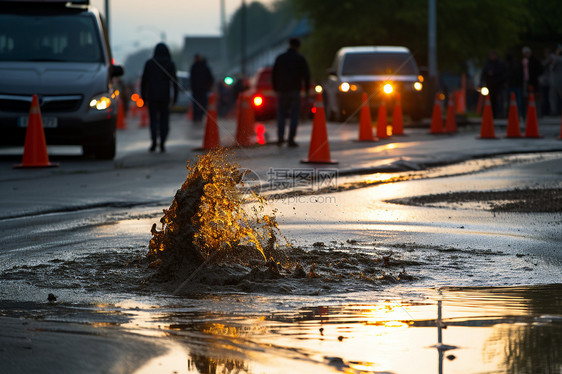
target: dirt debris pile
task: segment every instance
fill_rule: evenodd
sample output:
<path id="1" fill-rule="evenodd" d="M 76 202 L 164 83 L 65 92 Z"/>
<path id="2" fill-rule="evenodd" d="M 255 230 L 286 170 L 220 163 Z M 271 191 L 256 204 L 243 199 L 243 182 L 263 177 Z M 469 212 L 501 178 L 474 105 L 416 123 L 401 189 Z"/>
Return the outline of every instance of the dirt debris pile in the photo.
<path id="1" fill-rule="evenodd" d="M 193 271 L 204 263 L 236 263 L 245 265 L 260 259 L 264 263 L 268 260 L 278 262 L 286 260 L 276 240 L 280 235 L 274 214 L 269 215 L 263 214 L 265 204 L 257 195 L 253 194 L 254 204 L 245 204 L 248 197 L 241 193 L 240 187 L 243 183 L 244 173 L 237 164 L 231 161 L 232 155 L 225 149 L 217 149 L 198 157 L 193 164 L 187 164 L 188 174 L 186 180 L 177 192 L 169 208 L 164 210 L 160 229 L 154 224 L 151 230 L 152 237 L 149 243 L 148 257 L 151 262 L 150 266 L 156 268 L 160 276 L 167 276 L 171 279 L 180 278 Z"/>

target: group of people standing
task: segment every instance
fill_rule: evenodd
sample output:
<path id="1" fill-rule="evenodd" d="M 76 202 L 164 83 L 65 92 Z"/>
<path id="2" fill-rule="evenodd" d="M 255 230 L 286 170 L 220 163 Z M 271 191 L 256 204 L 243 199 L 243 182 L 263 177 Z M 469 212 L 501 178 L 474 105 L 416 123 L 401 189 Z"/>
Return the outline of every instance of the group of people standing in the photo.
<path id="1" fill-rule="evenodd" d="M 153 56 L 145 64 L 141 80 L 141 96 L 148 106 L 150 129 L 151 145 L 149 151 L 154 153 L 159 146 L 161 152 L 165 152 L 165 145 L 169 130 L 169 116 L 170 106 L 176 103 L 179 89 L 175 64 L 172 60 L 169 49 L 164 43 L 158 43 L 155 48 Z M 289 148 L 298 146 L 295 140 L 299 118 L 301 101 L 300 92 L 304 87 L 307 98 L 310 85 L 310 74 L 307 62 L 303 56 L 299 54 L 300 40 L 296 38 L 290 38 L 288 50 L 276 58 L 272 74 L 272 85 L 278 96 L 277 130 L 279 147 L 287 140 Z M 204 58 L 197 54 L 191 67 L 190 74 L 193 114 L 193 123 L 202 122 L 207 109 L 209 92 L 211 91 L 214 81 L 213 75 Z M 285 140 L 285 130 L 287 116 L 290 120 L 288 136 Z"/>
<path id="2" fill-rule="evenodd" d="M 562 105 L 562 45 L 558 45 L 555 54 L 549 49 L 545 49 L 545 56 L 542 61 L 534 55 L 530 47 L 526 46 L 522 48 L 520 57 L 516 57 L 511 54 L 506 55 L 505 62 L 499 58 L 495 51 L 490 52 L 480 75 L 480 87 L 488 87 L 494 117 L 505 117 L 512 92 L 515 96 L 520 116 L 525 118 L 531 92 L 534 96 L 539 116 L 552 115 L 559 115 Z"/>
<path id="3" fill-rule="evenodd" d="M 171 58 L 169 48 L 163 43 L 157 43 L 153 55 L 145 64 L 141 80 L 141 96 L 148 106 L 151 142 L 149 152 L 155 152 L 159 145 L 160 152 L 165 152 L 165 145 L 169 130 L 169 117 L 170 109 L 177 101 L 179 88 L 176 67 Z M 193 102 L 193 122 L 201 122 L 205 114 L 208 102 L 208 94 L 212 87 L 214 80 L 213 76 L 204 58 L 196 54 L 190 71 L 191 87 Z"/>

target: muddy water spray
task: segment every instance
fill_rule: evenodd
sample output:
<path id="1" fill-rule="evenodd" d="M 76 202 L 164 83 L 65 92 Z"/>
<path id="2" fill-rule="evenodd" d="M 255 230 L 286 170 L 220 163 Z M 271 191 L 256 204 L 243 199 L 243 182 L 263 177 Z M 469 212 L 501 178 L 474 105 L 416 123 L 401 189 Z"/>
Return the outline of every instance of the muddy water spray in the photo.
<path id="1" fill-rule="evenodd" d="M 279 232 L 274 214 L 270 215 L 264 214 L 264 201 L 254 194 L 242 194 L 239 188 L 243 183 L 244 172 L 240 170 L 239 165 L 231 161 L 231 155 L 223 148 L 205 154 L 197 158 L 195 163 L 187 165 L 188 172 L 187 179 L 176 193 L 173 201 L 160 220 L 162 226 L 159 231 L 153 224 L 148 256 L 152 267 L 157 267 L 160 273 L 176 278 L 175 274 L 188 272 L 206 262 L 213 261 L 245 264 L 260 257 L 264 261 L 272 259 L 276 262 L 281 261 L 283 256 L 277 243 Z M 255 201 L 250 210 L 247 203 L 250 199 Z"/>

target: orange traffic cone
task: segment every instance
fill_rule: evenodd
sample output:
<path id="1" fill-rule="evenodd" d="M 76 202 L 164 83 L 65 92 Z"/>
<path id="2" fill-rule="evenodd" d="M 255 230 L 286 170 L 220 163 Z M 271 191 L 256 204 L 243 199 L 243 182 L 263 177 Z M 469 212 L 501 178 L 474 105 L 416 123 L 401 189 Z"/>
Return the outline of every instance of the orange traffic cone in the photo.
<path id="1" fill-rule="evenodd" d="M 385 102 L 383 99 L 379 108 L 377 122 L 377 137 L 381 139 L 387 138 L 389 137 L 387 133 L 387 112 Z"/>
<path id="2" fill-rule="evenodd" d="M 58 164 L 50 162 L 47 151 L 46 142 L 37 95 L 33 95 L 29 114 L 24 146 L 24 150 L 22 162 L 23 163 L 13 166 L 17 168 L 32 167 L 49 167 L 58 166 Z"/>
<path id="3" fill-rule="evenodd" d="M 521 137 L 519 117 L 518 109 L 516 99 L 515 93 L 511 91 L 510 98 L 510 103 L 508 115 L 507 131 L 506 136 L 508 138 L 516 138 Z"/>
<path id="4" fill-rule="evenodd" d="M 439 94 L 436 94 L 435 96 L 433 112 L 432 113 L 432 120 L 430 128 L 430 133 L 433 134 L 441 134 L 444 132 L 443 125 L 442 113 L 441 104 L 439 96 Z"/>
<path id="5" fill-rule="evenodd" d="M 496 138 L 494 129 L 494 125 L 492 109 L 489 95 L 486 95 L 481 124 L 480 138 L 485 139 L 494 139 Z"/>
<path id="6" fill-rule="evenodd" d="M 541 138 L 540 134 L 539 134 L 537 117 L 535 100 L 534 95 L 531 91 L 529 98 L 529 102 L 527 111 L 526 128 L 525 133 L 525 137 L 530 138 Z"/>
<path id="7" fill-rule="evenodd" d="M 220 146 L 220 142 L 218 126 L 217 119 L 217 111 L 216 98 L 215 94 L 211 93 L 209 97 L 208 108 L 206 116 L 206 124 L 204 137 L 202 149 L 209 149 L 216 148 Z"/>
<path id="8" fill-rule="evenodd" d="M 454 133 L 458 132 L 455 115 L 455 108 L 454 95 L 450 95 L 448 100 L 447 113 L 446 121 L 445 126 L 445 132 L 448 133 Z"/>
<path id="9" fill-rule="evenodd" d="M 404 135 L 403 124 L 403 119 L 401 103 L 401 96 L 398 92 L 396 95 L 396 100 L 394 106 L 392 120 L 392 135 Z"/>
<path id="10" fill-rule="evenodd" d="M 125 116 L 125 111 L 124 104 L 121 98 L 122 97 L 118 97 L 118 109 L 116 127 L 118 129 L 126 129 Z"/>
<path id="11" fill-rule="evenodd" d="M 317 93 L 315 105 L 317 109 L 313 119 L 313 125 L 309 149 L 308 158 L 300 161 L 303 163 L 313 163 L 334 164 L 339 163 L 331 159 L 330 154 L 325 114 L 322 95 L 321 93 Z"/>
<path id="12" fill-rule="evenodd" d="M 252 144 L 251 139 L 254 123 L 254 117 L 253 110 L 250 104 L 250 98 L 248 94 L 243 93 L 240 102 L 240 108 L 238 117 L 238 121 L 236 135 L 236 144 L 239 146 L 248 146 Z"/>
<path id="13" fill-rule="evenodd" d="M 371 141 L 371 142 L 376 140 L 373 135 L 372 122 L 370 110 L 368 102 L 368 98 L 366 93 L 363 93 L 362 98 L 362 104 L 360 113 L 359 130 L 359 136 L 358 141 Z"/>

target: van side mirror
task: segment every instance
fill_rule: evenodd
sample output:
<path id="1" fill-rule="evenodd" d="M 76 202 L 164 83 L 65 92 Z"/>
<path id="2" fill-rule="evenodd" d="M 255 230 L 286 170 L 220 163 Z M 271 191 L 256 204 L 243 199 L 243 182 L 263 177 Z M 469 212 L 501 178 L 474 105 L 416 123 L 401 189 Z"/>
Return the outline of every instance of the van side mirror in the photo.
<path id="1" fill-rule="evenodd" d="M 118 77 L 123 75 L 124 73 L 124 68 L 120 65 L 111 65 L 109 70 L 111 78 L 112 77 Z"/>

